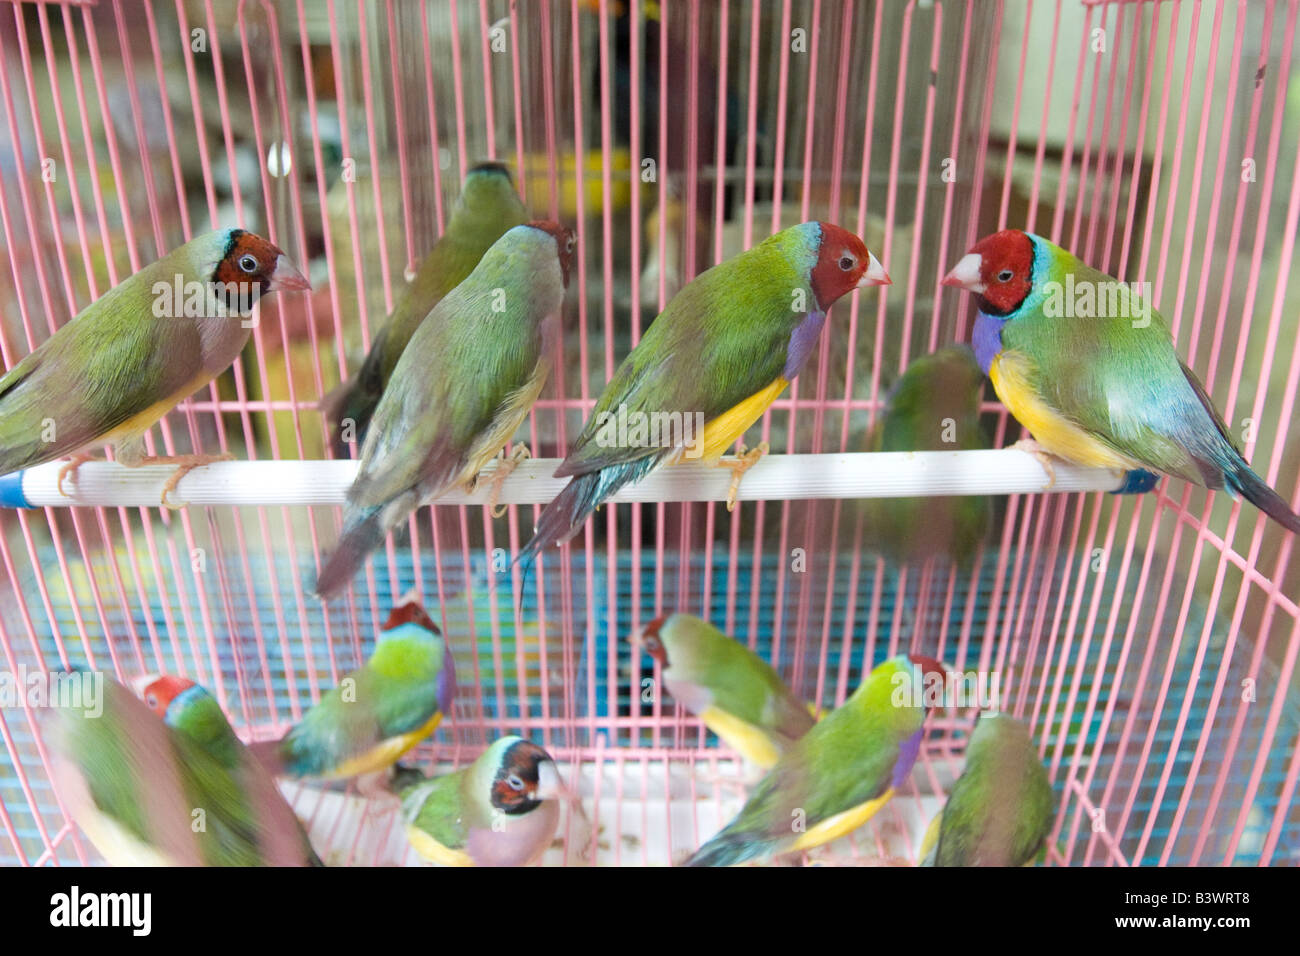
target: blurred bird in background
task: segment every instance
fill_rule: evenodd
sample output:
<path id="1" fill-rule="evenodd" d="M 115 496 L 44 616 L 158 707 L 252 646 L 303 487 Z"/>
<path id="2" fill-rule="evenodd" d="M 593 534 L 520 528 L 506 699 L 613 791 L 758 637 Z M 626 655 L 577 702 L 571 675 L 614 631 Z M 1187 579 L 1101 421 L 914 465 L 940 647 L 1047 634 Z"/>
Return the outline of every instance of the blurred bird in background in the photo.
<path id="1" fill-rule="evenodd" d="M 52 779 L 61 803 L 111 865 L 190 866 L 321 865 L 304 829 L 270 777 L 256 761 L 246 759 L 232 766 L 187 732 L 169 726 L 124 686 L 95 674 L 102 688 L 102 714 L 71 706 L 54 707 L 46 714 L 45 735 L 52 754 Z"/>
<path id="2" fill-rule="evenodd" d="M 704 620 L 689 614 L 680 613 L 654 619 L 632 638 L 634 646 L 658 661 L 664 689 L 748 762 L 763 770 L 769 770 L 786 750 L 816 724 L 808 705 L 798 699 L 766 661 Z"/>
<path id="3" fill-rule="evenodd" d="M 685 863 L 689 866 L 722 866 L 767 861 L 775 856 L 810 849 L 832 841 L 863 825 L 909 780 L 922 743 L 926 713 L 921 687 L 913 687 L 905 705 L 895 702 L 903 682 L 944 674 L 940 662 L 915 655 L 899 655 L 876 666 L 844 704 L 827 715 L 787 750 L 757 786 L 739 814 Z"/>
<path id="4" fill-rule="evenodd" d="M 933 820 L 920 847 L 921 866 L 1020 866 L 1033 861 L 1043 844 L 1053 821 L 1055 802 L 1050 782 L 1025 725 L 1007 714 L 985 713 L 979 718 L 968 741 L 964 771 L 951 790 L 943 810 Z"/>
<path id="5" fill-rule="evenodd" d="M 868 451 L 876 452 L 971 450 L 991 447 L 991 440 L 980 425 L 980 404 L 983 395 L 984 375 L 967 346 L 951 346 L 914 360 L 890 391 L 883 414 L 878 419 L 868 439 Z M 990 529 L 993 501 L 986 496 L 863 499 L 849 507 L 859 509 L 864 519 L 864 543 L 882 556 L 900 563 L 942 556 L 959 565 L 967 565 Z"/>
<path id="6" fill-rule="evenodd" d="M 413 277 L 402 291 L 383 326 L 375 333 L 368 353 L 357 374 L 323 399 L 321 409 L 329 420 L 335 457 L 346 457 L 347 434 L 360 445 L 388 381 L 416 329 L 436 305 L 472 272 L 488 249 L 508 230 L 527 221 L 527 212 L 512 183 L 508 169 L 502 163 L 484 162 L 470 168 L 444 233 L 417 267 Z"/>

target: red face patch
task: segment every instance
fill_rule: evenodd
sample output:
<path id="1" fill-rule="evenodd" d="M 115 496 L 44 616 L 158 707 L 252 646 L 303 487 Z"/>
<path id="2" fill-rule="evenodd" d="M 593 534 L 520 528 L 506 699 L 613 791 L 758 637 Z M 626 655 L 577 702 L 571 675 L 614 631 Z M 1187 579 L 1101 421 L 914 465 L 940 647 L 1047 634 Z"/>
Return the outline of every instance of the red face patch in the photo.
<path id="1" fill-rule="evenodd" d="M 413 600 L 392 609 L 388 618 L 382 628 L 383 631 L 389 631 L 408 623 L 414 623 L 426 630 L 436 634 L 441 634 L 440 630 L 428 615 L 424 608 L 418 603 Z"/>
<path id="2" fill-rule="evenodd" d="M 545 220 L 527 222 L 528 226 L 547 233 L 555 239 L 559 260 L 561 265 L 564 285 L 568 286 L 572 260 L 576 245 L 576 238 L 571 231 L 557 222 Z"/>
<path id="3" fill-rule="evenodd" d="M 817 263 L 812 271 L 811 286 L 818 305 L 823 310 L 827 310 L 839 299 L 853 290 L 870 266 L 870 252 L 859 237 L 834 224 L 821 222 L 821 238 Z"/>
<path id="4" fill-rule="evenodd" d="M 160 677 L 149 684 L 143 690 L 143 701 L 156 715 L 165 716 L 167 710 L 173 700 L 182 693 L 195 685 L 193 681 L 181 677 L 167 676 Z"/>
<path id="5" fill-rule="evenodd" d="M 225 254 L 214 271 L 213 281 L 225 284 L 227 288 L 239 288 L 246 301 L 250 300 L 247 287 L 251 285 L 259 296 L 267 292 L 282 251 L 275 245 L 255 234 L 242 230 L 233 230 Z"/>
<path id="6" fill-rule="evenodd" d="M 987 309 L 991 314 L 1005 315 L 1019 307 L 1032 288 L 1032 270 L 1034 258 L 1033 242 L 1027 234 L 1019 230 L 1007 229 L 986 237 L 976 244 L 970 251 L 981 256 L 980 274 L 984 290 L 981 297 L 991 308 Z"/>
<path id="7" fill-rule="evenodd" d="M 668 616 L 661 616 L 651 621 L 645 625 L 640 634 L 639 642 L 642 650 L 657 661 L 663 667 L 668 667 L 667 652 L 661 637 L 661 630 Z"/>

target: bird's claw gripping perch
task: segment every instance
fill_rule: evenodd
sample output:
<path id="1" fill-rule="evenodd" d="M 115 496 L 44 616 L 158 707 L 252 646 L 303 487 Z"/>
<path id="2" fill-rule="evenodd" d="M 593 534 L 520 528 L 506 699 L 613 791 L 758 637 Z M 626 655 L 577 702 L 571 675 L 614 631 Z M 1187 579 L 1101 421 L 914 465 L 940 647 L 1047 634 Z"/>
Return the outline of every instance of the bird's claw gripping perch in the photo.
<path id="1" fill-rule="evenodd" d="M 94 460 L 96 456 L 89 454 L 77 454 L 61 467 L 57 474 L 56 486 L 59 493 L 66 497 L 70 497 L 64 489 L 63 484 L 68 475 L 74 475 L 82 464 Z"/>
<path id="2" fill-rule="evenodd" d="M 737 449 L 738 454 L 734 460 L 721 460 L 717 462 L 718 467 L 729 468 L 732 472 L 732 477 L 726 501 L 726 505 L 728 512 L 734 511 L 741 482 L 745 473 L 756 463 L 770 451 L 769 443 L 763 442 L 751 450 L 746 450 L 742 442 Z"/>
<path id="3" fill-rule="evenodd" d="M 508 505 L 498 505 L 498 499 L 505 481 L 520 463 L 532 457 L 530 449 L 525 444 L 516 444 L 508 457 L 503 449 L 500 457 L 501 463 L 497 468 L 491 480 L 491 489 L 488 500 L 487 505 L 493 518 L 501 518 L 507 513 Z"/>
<path id="4" fill-rule="evenodd" d="M 217 462 L 234 460 L 234 456 L 228 452 L 216 455 L 194 454 L 171 456 L 145 456 L 139 464 L 172 464 L 177 466 L 176 470 L 164 484 L 160 496 L 160 506 L 169 510 L 179 510 L 184 507 L 185 503 L 174 503 L 169 500 L 169 496 L 176 488 L 180 480 L 192 470 Z"/>
<path id="5" fill-rule="evenodd" d="M 1047 489 L 1054 487 L 1057 477 L 1055 469 L 1055 463 L 1061 460 L 1045 450 L 1035 441 L 1031 438 L 1018 440 L 1012 447 L 1029 454 L 1036 458 L 1042 466 L 1049 479 Z"/>

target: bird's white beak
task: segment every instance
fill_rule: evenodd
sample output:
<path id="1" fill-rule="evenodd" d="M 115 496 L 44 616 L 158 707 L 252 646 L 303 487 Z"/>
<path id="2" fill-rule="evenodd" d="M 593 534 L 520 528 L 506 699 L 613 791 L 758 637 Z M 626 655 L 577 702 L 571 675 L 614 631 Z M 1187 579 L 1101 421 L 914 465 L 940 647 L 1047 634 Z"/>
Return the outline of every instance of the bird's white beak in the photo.
<path id="1" fill-rule="evenodd" d="M 982 261 L 982 255 L 974 253 L 969 253 L 960 260 L 957 264 L 941 281 L 942 285 L 960 287 L 977 294 L 981 294 L 985 291 L 985 287 L 980 278 Z"/>
<path id="2" fill-rule="evenodd" d="M 873 254 L 869 252 L 869 267 L 857 284 L 859 289 L 892 284 L 892 281 L 879 261 Z"/>
<path id="3" fill-rule="evenodd" d="M 268 291 L 311 291 L 311 285 L 309 281 L 289 260 L 285 255 L 281 254 L 277 259 L 276 266 L 269 279 L 268 286 Z"/>
<path id="4" fill-rule="evenodd" d="M 536 791 L 536 798 L 540 800 L 559 799 L 572 799 L 572 795 L 561 779 L 558 769 L 553 761 L 548 760 L 541 762 L 538 766 L 538 785 Z"/>
<path id="5" fill-rule="evenodd" d="M 160 673 L 148 673 L 135 678 L 131 682 L 131 690 L 138 698 L 143 698 L 147 687 L 162 676 Z"/>

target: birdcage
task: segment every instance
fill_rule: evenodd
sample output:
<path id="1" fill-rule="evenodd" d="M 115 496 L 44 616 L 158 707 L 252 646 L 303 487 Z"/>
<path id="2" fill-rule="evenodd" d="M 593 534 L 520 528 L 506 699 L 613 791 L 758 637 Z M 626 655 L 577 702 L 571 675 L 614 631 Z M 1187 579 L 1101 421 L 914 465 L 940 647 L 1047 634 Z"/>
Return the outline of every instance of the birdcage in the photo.
<path id="1" fill-rule="evenodd" d="M 308 272 L 315 291 L 264 303 L 250 343 L 231 370 L 180 403 L 148 436 L 153 453 L 230 453 L 178 483 L 179 510 L 159 508 L 164 468 L 88 463 L 64 496 L 49 464 L 5 481 L 0 642 L 11 689 L 26 675 L 88 667 L 124 681 L 155 671 L 188 676 L 211 689 L 244 739 L 275 738 L 368 653 L 389 608 L 416 592 L 448 635 L 461 686 L 453 714 L 410 757 L 427 770 L 464 766 L 498 735 L 518 732 L 548 749 L 580 803 L 564 815 L 546 862 L 571 865 L 680 863 L 744 801 L 744 765 L 656 683 L 656 667 L 627 641 L 653 617 L 680 610 L 703 616 L 771 662 L 796 693 L 823 711 L 840 704 L 876 662 L 905 650 L 998 677 L 999 707 L 1028 723 L 1058 804 L 1045 852 L 1048 865 L 1282 864 L 1300 854 L 1300 698 L 1296 691 L 1300 583 L 1289 534 L 1250 506 L 1170 477 L 1148 494 L 1116 496 L 1113 472 L 1060 465 L 1053 480 L 1034 457 L 1009 447 L 1023 432 L 989 390 L 981 402 L 990 450 L 872 453 L 870 438 L 895 382 L 914 359 L 971 336 L 974 305 L 939 281 L 978 237 L 1009 225 L 1042 234 L 1124 281 L 1142 281 L 1257 473 L 1295 503 L 1300 451 L 1291 427 L 1300 368 L 1300 289 L 1289 282 L 1300 213 L 1300 74 L 1293 68 L 1300 3 L 1275 2 L 564 0 L 71 1 L 0 4 L 0 220 L 8 267 L 0 292 L 0 344 L 7 369 L 116 283 L 199 232 L 235 224 L 268 236 Z M 309 583 L 335 538 L 353 462 L 332 459 L 318 400 L 355 368 L 419 260 L 441 233 L 465 171 L 484 158 L 506 162 L 532 215 L 565 222 L 579 234 L 554 374 L 518 436 L 535 455 L 503 484 L 499 518 L 476 492 L 435 501 L 386 542 L 339 602 L 317 601 Z M 673 294 L 701 271 L 809 218 L 835 222 L 863 237 L 894 278 L 891 288 L 856 292 L 838 303 L 805 370 L 745 436 L 772 449 L 746 477 L 734 512 L 722 505 L 727 480 L 691 463 L 664 469 L 622 493 L 523 583 L 509 563 L 561 481 L 549 478 L 615 369 Z M 19 692 L 0 706 L 0 861 L 31 866 L 101 860 L 59 805 L 37 711 Z M 975 711 L 951 711 L 932 720 L 912 779 L 867 825 L 803 860 L 863 864 L 915 861 L 922 831 L 960 770 Z M 351 786 L 284 785 L 327 864 L 415 863 L 392 808 Z M 993 525 L 970 559 L 880 555 L 863 501 L 954 494 L 987 496 Z"/>

